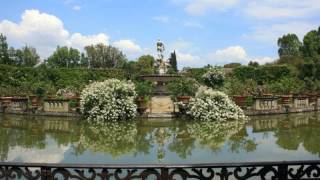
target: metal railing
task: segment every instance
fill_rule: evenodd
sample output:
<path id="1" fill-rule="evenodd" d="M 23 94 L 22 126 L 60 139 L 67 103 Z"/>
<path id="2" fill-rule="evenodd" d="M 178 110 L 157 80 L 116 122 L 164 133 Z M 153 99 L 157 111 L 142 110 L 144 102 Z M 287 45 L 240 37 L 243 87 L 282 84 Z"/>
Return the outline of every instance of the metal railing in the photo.
<path id="1" fill-rule="evenodd" d="M 315 161 L 294 161 L 272 162 L 256 162 L 234 163 L 191 164 L 120 164 L 55 164 L 33 163 L 18 163 L 4 162 L 0 163 L 0 179 L 79 179 L 83 180 L 100 179 L 156 179 L 160 180 L 175 179 L 219 179 L 223 180 L 236 179 L 244 180 L 251 179 L 277 179 L 281 180 L 294 179 L 320 179 L 320 160 Z"/>

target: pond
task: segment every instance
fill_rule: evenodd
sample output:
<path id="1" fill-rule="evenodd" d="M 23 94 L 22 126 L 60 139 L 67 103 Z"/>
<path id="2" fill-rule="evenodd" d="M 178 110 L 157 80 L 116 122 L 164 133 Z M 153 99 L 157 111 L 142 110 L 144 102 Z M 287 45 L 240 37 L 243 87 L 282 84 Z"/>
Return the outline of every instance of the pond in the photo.
<path id="1" fill-rule="evenodd" d="M 248 123 L 234 123 L 218 124 L 214 122 L 210 123 L 201 123 L 180 119 L 171 120 L 165 119 L 144 119 L 123 123 L 109 123 L 104 127 L 98 127 L 90 125 L 76 118 L 48 117 L 36 117 L 0 114 L 0 161 L 15 162 L 67 163 L 115 163 L 119 164 L 132 163 L 206 163 L 229 162 L 264 161 L 299 160 L 313 160 L 320 159 L 320 113 L 306 113 L 302 114 L 264 116 L 251 117 Z"/>

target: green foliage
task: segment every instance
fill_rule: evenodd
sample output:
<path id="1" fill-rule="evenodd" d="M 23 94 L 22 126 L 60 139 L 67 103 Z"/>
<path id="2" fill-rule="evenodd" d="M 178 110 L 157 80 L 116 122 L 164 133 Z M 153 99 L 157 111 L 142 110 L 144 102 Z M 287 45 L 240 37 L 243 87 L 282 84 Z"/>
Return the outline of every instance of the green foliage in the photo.
<path id="1" fill-rule="evenodd" d="M 298 56 L 300 55 L 300 51 L 302 47 L 302 44 L 297 36 L 298 35 L 292 34 L 287 34 L 278 39 L 278 44 L 279 48 L 278 53 L 280 57 L 287 56 Z"/>
<path id="2" fill-rule="evenodd" d="M 225 87 L 226 91 L 226 92 L 229 96 L 242 95 L 248 96 L 249 95 L 255 95 L 259 94 L 258 90 L 258 86 L 255 80 L 249 79 L 245 80 L 244 82 L 236 78 L 232 78 L 232 77 L 227 79 Z"/>
<path id="3" fill-rule="evenodd" d="M 153 56 L 149 55 L 144 55 L 140 57 L 139 56 L 137 63 L 135 65 L 135 73 L 140 74 L 138 75 L 154 74 L 155 71 L 154 66 L 155 60 Z"/>
<path id="4" fill-rule="evenodd" d="M 4 65 L 0 65 L 0 96 L 7 95 L 18 95 L 35 94 L 41 96 L 46 95 L 52 95 L 56 94 L 57 90 L 66 88 L 73 89 L 77 92 L 81 92 L 84 87 L 92 81 L 101 81 L 106 79 L 111 78 L 125 79 L 125 74 L 122 70 L 116 69 L 80 69 L 66 69 L 68 68 L 55 69 L 43 67 L 34 68 L 26 67 L 17 67 Z"/>
<path id="5" fill-rule="evenodd" d="M 174 97 L 175 98 L 181 96 L 194 96 L 199 86 L 198 82 L 195 79 L 183 77 L 178 79 L 177 79 L 174 81 L 170 82 L 167 86 L 167 88 L 169 91 Z"/>
<path id="6" fill-rule="evenodd" d="M 0 34 L 0 64 L 13 64 L 10 59 L 9 57 L 8 50 L 8 44 L 6 40 L 6 36 L 1 33 Z"/>
<path id="7" fill-rule="evenodd" d="M 174 50 L 174 52 L 170 54 L 169 62 L 171 66 L 171 68 L 173 72 L 177 72 L 178 71 L 177 66 L 177 62 L 176 53 Z"/>
<path id="8" fill-rule="evenodd" d="M 24 46 L 26 47 L 22 47 L 22 49 L 15 50 L 10 48 L 12 52 L 10 53 L 13 53 L 15 64 L 19 66 L 33 67 L 34 66 L 40 62 L 40 57 L 37 53 L 35 48 L 30 46 Z"/>
<path id="9" fill-rule="evenodd" d="M 98 45 L 93 45 L 87 46 L 84 48 L 88 59 L 88 66 L 94 68 L 111 68 L 122 67 L 123 65 L 127 60 L 125 55 L 118 49 L 114 47 L 109 45 L 107 46 L 103 44 L 96 44 Z"/>
<path id="10" fill-rule="evenodd" d="M 303 53 L 304 57 L 310 57 L 318 61 L 319 61 L 320 53 L 320 28 L 317 30 L 313 30 L 309 32 L 304 36 L 303 43 Z"/>
<path id="11" fill-rule="evenodd" d="M 248 66 L 243 66 L 236 68 L 233 72 L 233 76 L 240 80 L 244 82 L 244 81 L 248 79 L 252 79 L 261 85 L 266 84 L 270 82 L 275 81 L 280 78 L 290 76 L 295 76 L 295 72 L 294 71 L 290 66 L 284 65 L 265 65 L 263 66 L 256 67 Z"/>
<path id="12" fill-rule="evenodd" d="M 282 94 L 284 95 L 294 93 L 299 93 L 303 90 L 304 86 L 303 87 L 303 82 L 298 79 L 294 77 L 284 77 L 279 80 L 275 82 L 268 85 L 269 86 L 268 89 L 273 93 L 278 94 Z"/>
<path id="13" fill-rule="evenodd" d="M 241 66 L 241 64 L 239 63 L 228 63 L 230 64 L 226 64 L 225 63 L 224 68 L 235 68 Z"/>
<path id="14" fill-rule="evenodd" d="M 69 68 L 74 67 L 78 67 L 80 64 L 80 53 L 77 49 L 71 48 L 65 47 L 67 46 L 61 47 L 58 46 L 54 53 L 46 60 L 47 65 L 50 67 L 65 67 Z"/>
<path id="15" fill-rule="evenodd" d="M 255 61 L 250 61 L 248 64 L 248 66 L 258 67 L 259 65 L 259 63 Z"/>
<path id="16" fill-rule="evenodd" d="M 70 108 L 74 108 L 78 107 L 78 101 L 76 100 L 70 100 L 68 103 Z"/>
<path id="17" fill-rule="evenodd" d="M 138 96 L 139 96 L 143 97 L 148 96 L 152 93 L 154 87 L 152 83 L 153 82 L 145 81 L 139 81 L 135 82 L 135 90 Z"/>
<path id="18" fill-rule="evenodd" d="M 203 80 L 202 76 L 208 71 L 209 67 L 205 67 L 203 68 L 185 68 L 182 70 L 182 74 L 186 77 L 192 78 L 196 80 L 197 82 L 204 83 Z"/>

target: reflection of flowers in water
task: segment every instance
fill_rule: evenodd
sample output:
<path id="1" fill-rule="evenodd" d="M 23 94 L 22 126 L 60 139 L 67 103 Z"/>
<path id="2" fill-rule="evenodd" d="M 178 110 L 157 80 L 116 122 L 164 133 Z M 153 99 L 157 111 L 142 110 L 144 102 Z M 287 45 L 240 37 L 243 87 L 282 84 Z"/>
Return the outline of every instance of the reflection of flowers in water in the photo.
<path id="1" fill-rule="evenodd" d="M 84 126 L 83 130 L 86 132 L 81 135 L 79 144 L 86 148 L 94 152 L 110 153 L 113 156 L 117 156 L 122 155 L 126 153 L 131 152 L 135 149 L 136 143 L 137 131 L 136 122 L 106 122 L 101 126 L 96 126 L 94 125 Z"/>
<path id="2" fill-rule="evenodd" d="M 215 121 L 215 122 L 210 121 L 196 122 L 187 125 L 190 136 L 197 139 L 201 145 L 210 147 L 211 149 L 215 151 L 220 149 L 220 148 L 225 142 L 228 139 L 232 136 L 239 132 L 244 126 L 245 122 L 245 121 L 240 120 L 242 121 L 231 121 L 219 122 Z"/>

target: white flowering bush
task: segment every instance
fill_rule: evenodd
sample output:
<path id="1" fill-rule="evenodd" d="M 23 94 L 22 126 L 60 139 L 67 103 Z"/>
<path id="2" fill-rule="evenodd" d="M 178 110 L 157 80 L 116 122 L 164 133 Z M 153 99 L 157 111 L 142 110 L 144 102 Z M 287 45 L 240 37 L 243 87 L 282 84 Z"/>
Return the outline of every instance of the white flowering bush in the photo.
<path id="1" fill-rule="evenodd" d="M 222 92 L 213 90 L 213 89 L 205 87 L 200 87 L 194 98 L 191 98 L 188 107 L 187 113 L 196 120 L 203 121 L 219 121 L 236 120 L 245 119 L 246 117 L 243 112 L 241 108 L 236 105 L 227 95 Z"/>
<path id="2" fill-rule="evenodd" d="M 135 117 L 136 113 L 137 105 L 133 102 L 136 96 L 135 87 L 133 83 L 129 81 L 122 81 L 115 79 L 109 79 L 102 82 L 95 82 L 89 85 L 82 91 L 80 104 L 83 115 L 87 118 L 90 123 L 98 124 L 109 121 L 127 120 L 131 119 Z"/>
<path id="3" fill-rule="evenodd" d="M 222 68 L 215 67 L 213 68 L 212 68 L 206 73 L 202 76 L 204 83 L 209 87 L 211 87 L 215 89 L 221 88 L 224 84 L 225 78 L 225 74 Z"/>

